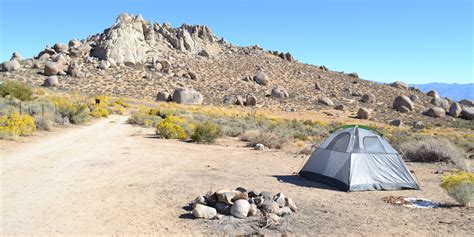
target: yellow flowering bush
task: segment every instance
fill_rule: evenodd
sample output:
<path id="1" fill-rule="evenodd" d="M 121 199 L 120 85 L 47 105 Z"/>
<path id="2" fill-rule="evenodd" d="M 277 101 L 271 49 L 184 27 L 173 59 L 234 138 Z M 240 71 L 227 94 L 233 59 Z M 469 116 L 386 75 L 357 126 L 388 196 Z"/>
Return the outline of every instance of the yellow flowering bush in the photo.
<path id="1" fill-rule="evenodd" d="M 187 123 L 185 119 L 175 116 L 170 116 L 158 123 L 156 131 L 156 134 L 161 137 L 167 139 L 179 139 L 184 140 L 187 138 L 187 134 L 185 129 L 184 127 Z"/>
<path id="2" fill-rule="evenodd" d="M 109 112 L 107 108 L 99 105 L 92 108 L 91 113 L 90 111 L 89 115 L 95 118 L 107 117 L 109 116 Z"/>
<path id="3" fill-rule="evenodd" d="M 447 191 L 447 193 L 463 206 L 469 206 L 471 200 L 474 192 L 474 173 L 462 171 L 448 173 L 442 176 L 440 185 L 443 189 Z"/>
<path id="4" fill-rule="evenodd" d="M 25 136 L 30 135 L 36 130 L 35 119 L 29 115 L 21 115 L 17 112 L 14 112 L 7 116 L 7 115 L 0 116 L 0 136 L 5 137 L 10 137 Z"/>

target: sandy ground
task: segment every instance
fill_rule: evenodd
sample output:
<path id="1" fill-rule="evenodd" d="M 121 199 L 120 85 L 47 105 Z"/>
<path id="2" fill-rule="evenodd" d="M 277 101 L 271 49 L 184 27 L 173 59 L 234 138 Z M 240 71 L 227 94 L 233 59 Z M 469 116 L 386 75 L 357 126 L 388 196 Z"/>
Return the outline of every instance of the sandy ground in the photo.
<path id="1" fill-rule="evenodd" d="M 390 195 L 417 196 L 448 203 L 454 203 L 438 186 L 440 175 L 433 173 L 439 166 L 411 163 L 407 165 L 414 171 L 423 189 L 419 191 L 388 191 L 348 193 L 337 191 L 294 175 L 302 163 L 302 159 L 287 151 L 255 151 L 234 140 L 222 140 L 219 145 L 201 145 L 157 139 L 152 136 L 153 130 L 136 127 L 125 124 L 126 117 L 113 116 L 93 123 L 89 126 L 76 127 L 26 143 L 6 142 L 0 144 L 1 186 L 1 234 L 186 234 L 242 234 L 261 233 L 268 234 L 285 233 L 297 235 L 329 234 L 344 235 L 350 234 L 443 235 L 449 234 L 468 235 L 474 233 L 474 210 L 450 205 L 435 209 L 413 209 L 383 203 L 382 197 Z M 279 227 L 261 229 L 256 219 L 240 220 L 231 217 L 220 220 L 197 220 L 190 218 L 190 212 L 183 207 L 197 195 L 206 193 L 209 189 L 235 188 L 241 186 L 251 190 L 277 192 L 281 191 L 295 200 L 300 211 L 287 218 Z"/>

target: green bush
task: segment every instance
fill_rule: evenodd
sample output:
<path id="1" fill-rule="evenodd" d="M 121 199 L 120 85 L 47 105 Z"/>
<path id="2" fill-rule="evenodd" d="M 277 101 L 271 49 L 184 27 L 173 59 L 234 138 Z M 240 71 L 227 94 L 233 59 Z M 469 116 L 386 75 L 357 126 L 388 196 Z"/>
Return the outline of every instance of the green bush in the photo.
<path id="1" fill-rule="evenodd" d="M 161 122 L 163 120 L 160 116 L 152 115 L 147 114 L 149 113 L 144 113 L 141 111 L 134 111 L 136 112 L 132 112 L 130 117 L 127 119 L 127 123 L 132 124 L 134 124 L 147 127 L 156 127 L 160 121 Z"/>
<path id="2" fill-rule="evenodd" d="M 28 85 L 24 83 L 16 81 L 6 81 L 1 84 L 0 85 L 0 96 L 5 97 L 9 95 L 14 97 L 22 101 L 28 101 L 32 99 L 33 91 L 33 89 Z"/>
<path id="3" fill-rule="evenodd" d="M 213 123 L 209 122 L 204 122 L 206 123 L 199 124 L 196 126 L 194 131 L 191 136 L 191 139 L 199 143 L 208 143 L 206 144 L 212 143 L 219 137 L 221 136 L 222 132 L 221 128 L 217 125 Z"/>

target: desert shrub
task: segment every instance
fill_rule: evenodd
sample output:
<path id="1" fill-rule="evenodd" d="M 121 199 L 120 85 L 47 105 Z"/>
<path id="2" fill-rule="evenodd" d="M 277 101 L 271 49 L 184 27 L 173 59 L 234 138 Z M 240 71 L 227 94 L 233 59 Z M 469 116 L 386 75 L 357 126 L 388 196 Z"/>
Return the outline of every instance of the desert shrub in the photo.
<path id="1" fill-rule="evenodd" d="M 450 141 L 444 138 L 426 138 L 422 140 L 417 140 L 406 142 L 401 144 L 400 149 L 403 153 L 405 159 L 410 161 L 417 162 L 449 162 L 454 164 L 458 166 L 458 168 L 464 169 L 466 168 L 465 159 L 466 155 L 464 151 L 457 147 Z"/>
<path id="2" fill-rule="evenodd" d="M 92 108 L 89 114 L 91 116 L 95 118 L 108 117 L 110 113 L 109 114 L 109 110 L 106 107 L 102 106 L 98 105 L 100 106 L 92 106 Z"/>
<path id="3" fill-rule="evenodd" d="M 204 122 L 206 123 L 199 124 L 196 126 L 192 134 L 191 135 L 191 139 L 199 143 L 213 143 L 217 138 L 221 136 L 222 132 L 220 127 L 217 125 L 213 123 L 209 122 Z"/>
<path id="4" fill-rule="evenodd" d="M 7 115 L 0 116 L 0 137 L 5 138 L 23 136 L 31 135 L 36 129 L 35 121 L 34 118 L 29 115 L 21 115 L 17 112 L 14 112 L 7 116 Z"/>
<path id="5" fill-rule="evenodd" d="M 9 95 L 14 97 L 22 101 L 28 101 L 32 99 L 33 91 L 33 89 L 28 85 L 24 83 L 16 81 L 6 81 L 1 84 L 0 85 L 0 95 L 1 97 L 5 97 Z"/>
<path id="6" fill-rule="evenodd" d="M 266 132 L 262 130 L 251 130 L 244 132 L 241 136 L 241 140 L 247 142 L 248 142 L 248 146 L 254 146 L 259 143 L 265 145 L 266 147 L 279 149 L 283 147 L 289 140 L 289 138 L 287 134 L 280 134 L 273 132 Z"/>
<path id="7" fill-rule="evenodd" d="M 119 106 L 124 108 L 128 108 L 131 106 L 128 103 L 127 104 L 123 98 L 120 98 L 116 100 L 113 103 L 114 106 Z"/>
<path id="8" fill-rule="evenodd" d="M 90 111 L 87 105 L 81 102 L 77 101 L 73 101 L 68 98 L 59 96 L 55 96 L 50 99 L 54 103 L 56 111 L 56 117 L 55 119 L 56 123 L 63 124 L 70 123 L 77 124 L 81 124 L 87 122 L 89 118 L 89 113 Z"/>
<path id="9" fill-rule="evenodd" d="M 136 112 L 132 112 L 130 117 L 127 119 L 127 123 L 132 124 L 134 124 L 147 127 L 156 127 L 160 121 L 161 122 L 163 120 L 160 116 L 152 115 L 147 114 L 149 113 L 144 113 L 141 111 L 134 111 Z"/>
<path id="10" fill-rule="evenodd" d="M 158 123 L 156 131 L 156 134 L 162 138 L 169 139 L 177 139 L 186 140 L 188 136 L 188 134 L 185 127 L 187 124 L 186 120 L 176 116 L 170 116 Z"/>
<path id="11" fill-rule="evenodd" d="M 461 171 L 459 172 L 449 173 L 442 175 L 440 186 L 452 197 L 459 203 L 464 206 L 469 206 L 471 200 L 474 192 L 474 173 L 470 173 Z"/>

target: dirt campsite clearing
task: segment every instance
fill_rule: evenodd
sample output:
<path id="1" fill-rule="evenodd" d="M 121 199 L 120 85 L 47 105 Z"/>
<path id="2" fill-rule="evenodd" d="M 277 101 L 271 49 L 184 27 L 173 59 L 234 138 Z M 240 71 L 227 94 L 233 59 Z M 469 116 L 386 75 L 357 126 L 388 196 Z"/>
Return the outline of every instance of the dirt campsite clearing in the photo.
<path id="1" fill-rule="evenodd" d="M 312 182 L 294 175 L 304 161 L 288 151 L 274 150 L 257 151 L 236 140 L 228 139 L 220 140 L 217 145 L 202 145 L 154 138 L 154 130 L 127 125 L 125 116 L 111 116 L 88 125 L 67 129 L 45 136 L 33 138 L 26 142 L 3 141 L 0 145 L 1 185 L 1 234 L 168 234 L 248 234 L 257 233 L 270 234 L 285 233 L 297 235 L 328 234 L 343 234 L 450 235 L 454 234 L 467 235 L 474 233 L 474 210 L 451 205 L 434 209 L 414 209 L 385 203 L 382 198 L 389 195 L 421 197 L 444 203 L 454 203 L 438 185 L 441 174 L 434 174 L 439 165 L 430 164 L 406 163 L 414 172 L 423 190 L 357 192 L 351 193 L 341 192 L 324 185 Z M 278 226 L 263 229 L 256 219 L 238 219 L 230 217 L 217 220 L 193 219 L 186 205 L 197 196 L 208 191 L 241 186 L 251 190 L 281 192 L 293 198 L 299 209 Z"/>

